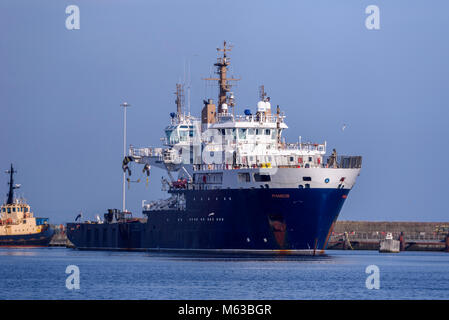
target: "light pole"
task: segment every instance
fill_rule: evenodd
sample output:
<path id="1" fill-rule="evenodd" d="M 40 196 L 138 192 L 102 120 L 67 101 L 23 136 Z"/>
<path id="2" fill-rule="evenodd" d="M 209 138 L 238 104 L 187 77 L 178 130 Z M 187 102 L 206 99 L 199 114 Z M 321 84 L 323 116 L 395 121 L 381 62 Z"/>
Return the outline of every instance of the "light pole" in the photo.
<path id="1" fill-rule="evenodd" d="M 125 102 L 120 105 L 121 106 L 122 106 L 124 110 L 124 131 L 123 150 L 123 158 L 127 157 L 126 156 L 126 108 L 132 106 L 126 102 Z M 122 208 L 122 212 L 125 212 L 126 202 L 126 181 L 125 183 L 126 177 L 126 173 L 124 170 L 123 175 L 123 190 Z"/>

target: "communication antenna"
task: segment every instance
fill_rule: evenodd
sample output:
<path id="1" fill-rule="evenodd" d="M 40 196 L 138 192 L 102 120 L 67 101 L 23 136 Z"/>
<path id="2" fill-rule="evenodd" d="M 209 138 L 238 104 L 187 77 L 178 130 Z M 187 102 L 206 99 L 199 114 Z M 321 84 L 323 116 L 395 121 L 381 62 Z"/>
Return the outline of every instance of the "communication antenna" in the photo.
<path id="1" fill-rule="evenodd" d="M 187 62 L 187 83 L 185 83 L 185 84 L 187 88 L 187 112 L 190 117 L 190 115 L 191 110 L 190 109 L 191 105 L 190 96 L 191 82 L 190 65 L 190 59 L 188 59 Z"/>
<path id="2" fill-rule="evenodd" d="M 218 81 L 219 88 L 218 103 L 218 114 L 226 112 L 224 105 L 228 104 L 232 107 L 234 107 L 233 102 L 233 97 L 231 102 L 226 94 L 230 92 L 232 85 L 229 81 L 238 81 L 242 79 L 238 78 L 227 78 L 227 74 L 230 63 L 230 59 L 227 55 L 227 52 L 230 52 L 234 46 L 228 46 L 225 40 L 222 48 L 217 48 L 217 52 L 222 54 L 222 56 L 218 57 L 217 61 L 214 65 L 217 69 L 215 73 L 220 76 L 217 78 L 205 78 L 202 80 Z"/>

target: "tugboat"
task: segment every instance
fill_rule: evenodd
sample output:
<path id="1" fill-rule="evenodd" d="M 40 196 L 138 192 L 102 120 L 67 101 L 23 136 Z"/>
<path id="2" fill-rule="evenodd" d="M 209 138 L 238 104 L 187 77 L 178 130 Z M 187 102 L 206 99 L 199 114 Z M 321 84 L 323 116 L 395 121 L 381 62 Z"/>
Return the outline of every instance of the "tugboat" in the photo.
<path id="1" fill-rule="evenodd" d="M 54 229 L 48 224 L 48 218 L 36 218 L 31 211 L 30 207 L 23 198 L 14 198 L 14 190 L 19 188 L 21 186 L 14 183 L 13 176 L 15 172 L 11 163 L 11 168 L 5 172 L 10 174 L 9 191 L 6 203 L 1 206 L 0 227 L 0 246 L 17 246 L 21 247 L 24 246 L 28 247 L 37 246 L 48 246 L 54 234 Z"/>
<path id="2" fill-rule="evenodd" d="M 329 157 L 325 157 L 326 143 L 295 142 L 287 143 L 282 135 L 288 127 L 285 122 L 285 117 L 279 106 L 272 110 L 270 99 L 261 85 L 260 97 L 255 110 L 247 109 L 240 115 L 236 114 L 236 99 L 231 89 L 232 81 L 241 80 L 227 76 L 230 63 L 229 52 L 233 49 L 224 42 L 223 48 L 217 48 L 219 55 L 215 64 L 217 77 L 204 79 L 218 82 L 219 93 L 217 105 L 212 99 L 205 99 L 200 117 L 194 117 L 183 110 L 183 88 L 178 83 L 176 93 L 176 112 L 170 113 L 170 124 L 165 128 L 164 147 L 130 148 L 122 163 L 122 170 L 131 176 L 130 163 L 142 164 L 142 174 L 149 176 L 152 166 L 166 171 L 167 177 L 162 179 L 162 190 L 168 191 L 168 198 L 143 204 L 142 209 L 146 219 L 130 220 L 121 216 L 115 220 L 108 218 L 102 223 L 68 223 L 67 228 L 68 237 L 78 249 L 105 250 L 193 251 L 214 252 L 305 254 L 312 255 L 324 253 L 328 240 L 341 209 L 355 183 L 361 169 L 362 156 L 338 156 L 335 148 Z"/>

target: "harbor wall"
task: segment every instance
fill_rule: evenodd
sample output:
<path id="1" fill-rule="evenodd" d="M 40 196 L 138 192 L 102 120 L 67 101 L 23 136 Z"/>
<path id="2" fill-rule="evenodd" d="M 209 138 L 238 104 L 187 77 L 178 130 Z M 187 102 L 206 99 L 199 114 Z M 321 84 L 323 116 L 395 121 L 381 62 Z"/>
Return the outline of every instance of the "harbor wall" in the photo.
<path id="1" fill-rule="evenodd" d="M 364 221 L 337 221 L 335 225 L 328 244 L 327 249 L 379 250 L 380 241 L 384 239 L 387 233 L 392 233 L 394 239 L 401 241 L 401 251 L 449 251 L 449 222 L 390 222 L 384 221 L 380 222 Z"/>

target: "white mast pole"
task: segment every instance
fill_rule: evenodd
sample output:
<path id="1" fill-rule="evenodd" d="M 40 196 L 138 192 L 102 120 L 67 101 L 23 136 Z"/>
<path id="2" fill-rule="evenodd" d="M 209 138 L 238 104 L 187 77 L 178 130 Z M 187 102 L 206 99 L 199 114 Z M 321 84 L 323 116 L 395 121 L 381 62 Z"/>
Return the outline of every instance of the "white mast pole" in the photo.
<path id="1" fill-rule="evenodd" d="M 123 158 L 127 157 L 126 156 L 126 110 L 130 105 L 126 102 L 125 102 L 120 105 L 123 107 L 124 111 L 124 130 L 123 137 L 124 135 L 123 146 Z M 122 212 L 125 212 L 126 208 L 126 173 L 124 170 L 123 174 L 123 178 L 122 199 Z"/>

